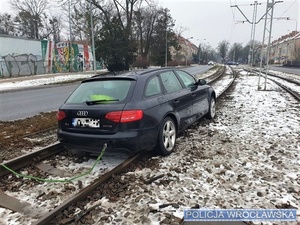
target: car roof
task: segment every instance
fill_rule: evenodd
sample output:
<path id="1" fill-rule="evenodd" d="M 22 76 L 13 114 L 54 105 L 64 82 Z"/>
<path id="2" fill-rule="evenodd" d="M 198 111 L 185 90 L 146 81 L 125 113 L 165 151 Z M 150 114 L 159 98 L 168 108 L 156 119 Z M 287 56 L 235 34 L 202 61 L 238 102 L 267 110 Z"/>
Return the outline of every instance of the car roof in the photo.
<path id="1" fill-rule="evenodd" d="M 116 73 L 114 72 L 110 72 L 103 74 L 98 74 L 87 79 L 82 82 L 87 82 L 97 80 L 110 79 L 114 78 L 115 79 L 124 79 L 124 78 L 128 79 L 137 80 L 139 76 L 150 75 L 151 75 L 157 72 L 162 71 L 179 70 L 181 70 L 175 67 L 161 67 L 163 68 L 158 68 L 144 69 L 121 72 Z"/>

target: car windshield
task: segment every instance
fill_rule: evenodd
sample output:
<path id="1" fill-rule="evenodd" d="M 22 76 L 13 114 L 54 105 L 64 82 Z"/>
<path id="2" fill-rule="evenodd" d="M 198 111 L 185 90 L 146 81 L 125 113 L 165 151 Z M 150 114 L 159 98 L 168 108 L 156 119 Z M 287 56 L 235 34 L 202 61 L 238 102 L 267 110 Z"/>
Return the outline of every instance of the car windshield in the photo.
<path id="1" fill-rule="evenodd" d="M 71 95 L 67 100 L 66 103 L 82 103 L 84 102 L 88 104 L 95 103 L 113 103 L 123 101 L 126 97 L 128 93 L 131 81 L 127 80 L 119 80 L 113 79 L 115 80 L 102 80 L 82 83 Z"/>

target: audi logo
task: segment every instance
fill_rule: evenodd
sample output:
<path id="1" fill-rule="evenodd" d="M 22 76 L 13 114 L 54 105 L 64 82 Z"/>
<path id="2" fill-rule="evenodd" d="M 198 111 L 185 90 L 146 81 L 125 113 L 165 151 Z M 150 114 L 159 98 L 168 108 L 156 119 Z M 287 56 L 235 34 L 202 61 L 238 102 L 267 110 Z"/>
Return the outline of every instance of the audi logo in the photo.
<path id="1" fill-rule="evenodd" d="M 77 111 L 77 116 L 87 116 L 88 115 L 88 111 Z"/>

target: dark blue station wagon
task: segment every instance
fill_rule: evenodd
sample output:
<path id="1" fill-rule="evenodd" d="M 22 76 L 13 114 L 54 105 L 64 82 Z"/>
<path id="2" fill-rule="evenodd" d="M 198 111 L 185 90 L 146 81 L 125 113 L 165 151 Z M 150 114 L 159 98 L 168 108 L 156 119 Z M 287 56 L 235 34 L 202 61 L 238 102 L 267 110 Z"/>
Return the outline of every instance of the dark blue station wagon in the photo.
<path id="1" fill-rule="evenodd" d="M 211 86 L 207 85 L 205 80 L 200 79 L 196 80 L 194 76 L 182 70 L 175 68 L 162 68 L 160 69 L 152 69 L 132 71 L 118 75 L 97 75 L 89 79 L 82 81 L 75 91 L 71 94 L 58 111 L 57 115 L 58 123 L 58 139 L 71 153 L 76 154 L 86 153 L 99 154 L 105 143 L 110 143 L 106 151 L 121 151 L 133 154 L 139 151 L 150 150 L 157 150 L 160 155 L 169 155 L 175 148 L 177 135 L 182 131 L 199 119 L 204 116 L 211 119 L 215 116 L 215 104 L 216 96 L 215 92 Z"/>

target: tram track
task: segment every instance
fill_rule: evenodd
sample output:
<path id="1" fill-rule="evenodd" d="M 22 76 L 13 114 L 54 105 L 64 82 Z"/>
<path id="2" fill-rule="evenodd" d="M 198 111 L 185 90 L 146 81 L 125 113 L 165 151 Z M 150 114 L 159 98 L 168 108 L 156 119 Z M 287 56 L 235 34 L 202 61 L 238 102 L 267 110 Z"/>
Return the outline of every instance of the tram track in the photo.
<path id="1" fill-rule="evenodd" d="M 64 201 L 52 209 L 47 213 L 43 213 L 42 217 L 35 215 L 35 217 L 39 217 L 37 221 L 36 219 L 33 224 L 46 224 L 50 222 L 54 218 L 71 205 L 83 199 L 98 187 L 106 182 L 110 178 L 116 174 L 121 172 L 138 160 L 138 159 L 142 157 L 141 155 L 137 155 L 124 161 L 108 172 L 104 173 L 101 175 L 96 175 L 100 178 L 97 178 L 87 186 L 80 188 L 78 192 L 63 200 Z M 14 170 L 19 170 L 24 167 L 31 165 L 65 150 L 58 142 L 52 145 L 38 151 L 16 158 L 18 159 L 10 160 L 4 164 Z M 236 76 L 235 70 L 231 72 L 234 74 L 229 77 L 225 78 L 230 82 L 226 82 L 226 88 L 223 87 L 223 90 L 219 91 L 218 98 L 225 93 L 228 88 L 232 85 Z M 212 85 L 221 82 L 220 85 L 222 84 L 221 80 L 226 76 L 226 71 L 224 68 L 221 73 L 212 75 L 215 77 L 208 82 Z M 10 172 L 5 169 L 1 167 L 0 170 L 0 176 L 5 176 Z"/>
<path id="2" fill-rule="evenodd" d="M 35 162 L 35 163 L 58 153 L 67 150 L 58 142 L 56 142 L 39 150 L 25 154 L 10 160 L 6 161 L 4 164 L 9 167 L 13 170 L 17 170 L 24 167 L 29 165 Z M 215 73 L 204 78 L 208 80 L 207 82 L 208 84 L 216 87 L 216 83 L 222 79 L 226 74 L 226 67 L 220 67 Z M 51 127 L 24 135 L 24 138 L 32 138 L 39 137 L 48 132 L 57 129 L 57 127 Z M 223 87 L 223 90 L 219 91 L 221 93 L 216 96 L 222 95 L 231 85 L 236 77 L 236 72 L 230 68 L 230 72 L 235 75 L 229 78 L 229 82 L 227 82 L 227 85 Z M 0 167 L 0 177 L 9 173 L 4 167 Z M 197 77 L 201 77 L 201 75 L 197 75 Z"/>
<path id="3" fill-rule="evenodd" d="M 82 199 L 88 195 L 107 180 L 115 174 L 116 174 L 124 170 L 140 157 L 141 157 L 141 153 L 136 155 L 130 158 L 125 161 L 102 176 L 92 182 L 92 184 L 86 187 L 81 190 L 76 194 L 70 198 L 66 200 L 61 204 L 55 208 L 38 220 L 33 223 L 35 225 L 39 225 L 48 224 L 56 215 L 60 213 L 69 206 Z"/>
<path id="4" fill-rule="evenodd" d="M 288 77 L 280 76 L 276 74 L 271 72 L 266 72 L 268 73 L 263 75 L 268 77 L 267 78 L 267 79 L 273 82 L 281 88 L 287 92 L 291 95 L 298 101 L 300 101 L 300 80 L 292 79 Z M 251 68 L 242 68 L 246 71 L 256 75 L 257 76 L 262 76 L 261 71 L 257 70 L 259 69 Z"/>
<path id="5" fill-rule="evenodd" d="M 3 163 L 2 164 L 14 171 L 16 171 L 20 169 L 30 165 L 36 162 L 38 162 L 53 155 L 57 154 L 65 150 L 61 144 L 57 142 L 56 143 L 31 153 L 25 154 L 16 158 L 10 160 Z M 8 174 L 12 172 L 8 170 L 5 167 L 1 166 L 0 169 L 0 177 Z"/>

